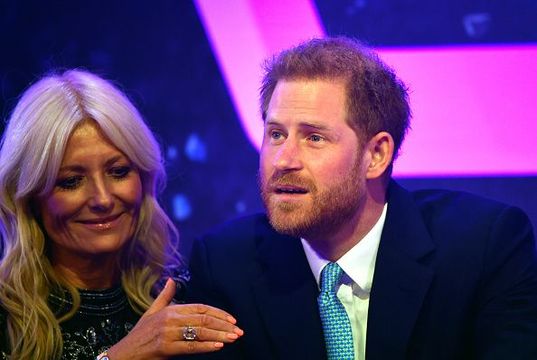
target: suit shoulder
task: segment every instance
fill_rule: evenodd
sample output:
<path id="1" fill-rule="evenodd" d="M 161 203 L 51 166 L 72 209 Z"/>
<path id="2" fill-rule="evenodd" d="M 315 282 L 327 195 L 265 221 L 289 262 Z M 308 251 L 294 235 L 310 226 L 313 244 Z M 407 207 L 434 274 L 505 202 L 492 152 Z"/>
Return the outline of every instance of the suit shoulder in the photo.
<path id="1" fill-rule="evenodd" d="M 245 242 L 250 242 L 257 237 L 274 233 L 274 231 L 270 225 L 265 214 L 260 213 L 233 219 L 222 224 L 221 224 L 207 232 L 202 238 L 203 241 L 207 243 L 225 243 L 227 246 L 233 243 L 237 245 L 241 244 Z"/>
<path id="2" fill-rule="evenodd" d="M 256 260 L 259 245 L 264 239 L 271 240 L 275 235 L 265 215 L 257 214 L 231 220 L 216 227 L 203 236 L 194 241 L 190 259 L 190 265 L 192 277 L 190 286 L 199 286 L 191 283 L 197 283 L 196 276 L 200 273 L 210 273 L 213 278 L 222 278 L 222 283 L 227 283 L 230 277 L 241 276 L 252 276 L 257 273 L 256 266 Z"/>
<path id="3" fill-rule="evenodd" d="M 531 224 L 526 214 L 519 208 L 497 201 L 466 192 L 434 189 L 427 190 L 418 190 L 411 193 L 423 216 L 428 222 L 432 222 L 436 219 L 442 220 L 445 224 L 455 220 L 458 224 L 471 223 L 475 225 L 488 223 L 491 221 L 495 221 L 500 218 L 511 218 L 513 222 L 521 224 Z"/>

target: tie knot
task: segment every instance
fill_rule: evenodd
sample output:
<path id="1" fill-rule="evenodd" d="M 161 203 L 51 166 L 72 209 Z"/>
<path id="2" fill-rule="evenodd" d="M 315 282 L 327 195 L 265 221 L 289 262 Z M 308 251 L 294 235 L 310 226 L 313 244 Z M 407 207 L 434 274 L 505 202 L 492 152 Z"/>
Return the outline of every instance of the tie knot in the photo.
<path id="1" fill-rule="evenodd" d="M 335 288 L 342 274 L 342 269 L 337 263 L 329 262 L 323 269 L 321 273 L 321 292 L 335 293 Z"/>

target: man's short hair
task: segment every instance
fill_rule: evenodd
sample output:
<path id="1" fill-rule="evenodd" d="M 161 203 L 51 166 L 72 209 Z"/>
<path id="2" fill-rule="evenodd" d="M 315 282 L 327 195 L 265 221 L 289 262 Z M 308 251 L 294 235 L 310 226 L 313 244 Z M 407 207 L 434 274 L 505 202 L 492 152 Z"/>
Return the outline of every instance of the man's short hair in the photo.
<path id="1" fill-rule="evenodd" d="M 409 126 L 410 118 L 407 89 L 403 82 L 397 78 L 393 70 L 381 61 L 375 53 L 354 39 L 342 37 L 331 38 L 313 39 L 286 50 L 268 59 L 263 66 L 265 71 L 260 92 L 260 103 L 263 120 L 266 120 L 266 115 L 272 94 L 279 80 L 313 79 L 334 80 L 341 80 L 345 82 L 347 94 L 347 121 L 357 134 L 359 140 L 363 143 L 381 131 L 386 131 L 393 137 L 395 145 L 394 158 L 397 154 Z"/>

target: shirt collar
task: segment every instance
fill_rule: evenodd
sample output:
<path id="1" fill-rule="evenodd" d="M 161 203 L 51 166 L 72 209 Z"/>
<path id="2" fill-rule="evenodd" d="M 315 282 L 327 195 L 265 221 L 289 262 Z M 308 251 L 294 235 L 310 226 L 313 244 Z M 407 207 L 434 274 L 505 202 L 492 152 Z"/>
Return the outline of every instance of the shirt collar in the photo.
<path id="1" fill-rule="evenodd" d="M 337 261 L 338 265 L 342 268 L 346 275 L 364 291 L 370 293 L 373 277 L 376 257 L 387 212 L 387 202 L 383 208 L 382 214 L 369 232 L 353 247 Z M 324 267 L 329 261 L 319 256 L 316 252 L 305 239 L 301 239 L 305 254 L 311 269 L 315 277 L 317 284 L 319 285 L 321 272 Z"/>

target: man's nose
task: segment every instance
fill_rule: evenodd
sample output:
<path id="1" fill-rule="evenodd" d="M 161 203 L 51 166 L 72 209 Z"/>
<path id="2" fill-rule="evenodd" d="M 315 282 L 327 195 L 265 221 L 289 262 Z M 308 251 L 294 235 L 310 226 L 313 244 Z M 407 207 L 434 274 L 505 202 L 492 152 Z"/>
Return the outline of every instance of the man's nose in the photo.
<path id="1" fill-rule="evenodd" d="M 275 154 L 273 162 L 273 166 L 278 170 L 283 171 L 294 170 L 298 170 L 302 168 L 302 164 L 300 146 L 296 140 L 292 138 L 288 138 L 284 143 L 279 146 Z"/>

